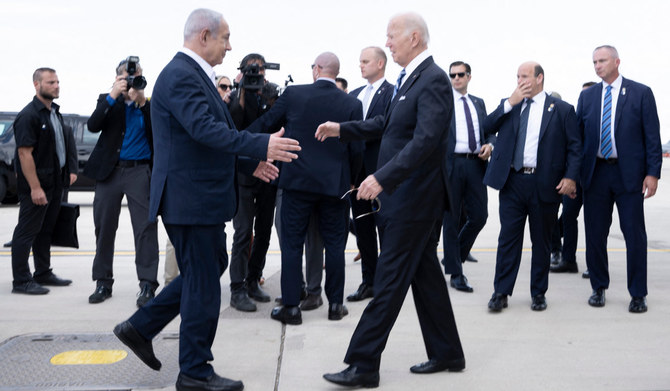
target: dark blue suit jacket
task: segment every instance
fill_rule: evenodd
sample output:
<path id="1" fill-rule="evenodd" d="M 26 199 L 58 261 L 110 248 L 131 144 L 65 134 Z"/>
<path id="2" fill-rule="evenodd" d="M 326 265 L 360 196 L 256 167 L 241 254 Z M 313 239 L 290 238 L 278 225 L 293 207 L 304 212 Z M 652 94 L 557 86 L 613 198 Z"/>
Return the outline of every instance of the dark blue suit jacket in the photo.
<path id="1" fill-rule="evenodd" d="M 575 113 L 573 106 L 561 100 L 547 95 L 545 101 L 540 129 L 536 171 L 538 191 L 540 199 L 545 202 L 561 202 L 562 198 L 555 189 L 563 177 L 578 181 L 582 156 L 582 145 Z M 506 183 L 511 168 L 519 125 L 521 108 L 522 104 L 516 104 L 509 113 L 504 114 L 504 103 L 506 99 L 503 99 L 497 109 L 488 116 L 486 122 L 486 128 L 497 134 L 497 143 L 492 155 L 484 180 L 485 184 L 495 189 L 501 190 Z"/>
<path id="2" fill-rule="evenodd" d="M 382 206 L 379 213 L 381 218 L 405 221 L 436 221 L 442 219 L 445 207 L 448 207 L 448 193 L 444 163 L 448 128 L 453 112 L 453 97 L 452 88 L 446 73 L 434 63 L 433 58 L 429 57 L 425 60 L 408 76 L 406 81 L 391 102 L 384 116 L 378 116 L 365 121 L 350 122 L 341 124 L 340 136 L 342 140 L 379 138 L 383 133 L 375 178 L 384 189 L 379 196 Z"/>
<path id="3" fill-rule="evenodd" d="M 660 127 L 655 100 L 651 89 L 644 85 L 624 78 L 618 98 L 614 123 L 615 140 L 619 162 L 618 166 L 620 170 L 624 186 L 628 192 L 641 191 L 644 178 L 648 175 L 660 178 L 662 161 L 662 149 L 660 137 Z M 583 91 L 580 95 L 577 108 L 578 123 L 583 134 L 584 144 L 584 157 L 581 176 L 582 186 L 585 191 L 589 188 L 594 170 L 597 154 L 600 142 L 602 98 L 603 83 L 601 82 Z"/>
<path id="4" fill-rule="evenodd" d="M 489 132 L 485 129 L 487 113 L 483 99 L 470 94 L 468 94 L 475 107 L 479 125 L 480 145 L 489 144 L 495 145 L 496 137 L 494 133 Z M 452 118 L 447 141 L 447 156 L 446 160 L 447 164 L 447 172 L 449 176 L 451 176 L 453 165 L 453 161 L 454 157 L 452 155 L 454 152 L 456 144 L 456 129 L 455 114 Z M 486 161 L 482 161 L 486 166 L 488 162 Z"/>
<path id="5" fill-rule="evenodd" d="M 311 84 L 288 87 L 282 94 L 269 111 L 255 121 L 246 129 L 250 132 L 260 132 L 267 129 L 285 126 L 285 136 L 299 141 L 302 150 L 296 153 L 300 157 L 289 164 L 281 165 L 278 187 L 283 189 L 308 192 L 331 196 L 340 197 L 349 190 L 353 180 L 352 171 L 360 169 L 361 150 L 351 151 L 348 145 L 336 139 L 329 139 L 322 143 L 314 137 L 317 127 L 322 123 L 328 121 L 339 122 L 362 119 L 362 105 L 357 99 L 339 90 L 334 83 L 326 80 L 318 80 Z"/>
<path id="6" fill-rule="evenodd" d="M 393 85 L 386 80 L 385 79 L 372 98 L 368 110 L 364 119 L 369 119 L 384 114 L 393 94 Z M 381 138 L 377 139 L 365 141 L 364 154 L 363 158 L 364 178 L 358 178 L 357 184 L 359 183 L 376 170 Z M 357 97 L 366 86 L 362 86 L 349 93 L 354 97 Z"/>
<path id="7" fill-rule="evenodd" d="M 259 160 L 266 158 L 270 134 L 254 134 L 236 131 L 227 108 L 210 79 L 193 59 L 180 51 L 163 70 L 157 80 L 153 91 L 151 117 L 154 133 L 154 165 L 152 173 L 150 204 L 150 219 L 155 222 L 157 214 L 161 214 L 164 223 L 183 225 L 213 225 L 222 224 L 232 219 L 236 211 L 236 187 L 235 180 L 237 155 L 249 156 Z"/>

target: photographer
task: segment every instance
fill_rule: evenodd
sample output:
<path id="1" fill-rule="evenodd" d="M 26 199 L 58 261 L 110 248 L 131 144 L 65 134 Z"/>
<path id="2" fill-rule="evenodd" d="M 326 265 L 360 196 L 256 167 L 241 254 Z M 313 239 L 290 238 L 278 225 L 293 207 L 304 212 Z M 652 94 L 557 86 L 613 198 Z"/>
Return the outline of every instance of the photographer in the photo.
<path id="1" fill-rule="evenodd" d="M 148 220 L 150 182 L 153 147 L 149 100 L 143 95 L 146 83 L 138 57 L 131 56 L 119 63 L 116 69 L 116 77 L 110 94 L 100 94 L 95 110 L 87 121 L 90 132 L 102 132 L 84 170 L 84 175 L 96 180 L 93 210 L 96 239 L 96 254 L 93 262 L 92 277 L 96 282 L 95 292 L 89 297 L 89 303 L 100 303 L 112 296 L 114 243 L 123 196 L 126 196 L 134 235 L 135 247 L 135 262 L 140 288 L 137 301 L 138 308 L 154 297 L 157 284 L 158 257 L 157 224 Z"/>
<path id="2" fill-rule="evenodd" d="M 233 221 L 234 232 L 230 266 L 231 290 L 231 306 L 240 311 L 251 312 L 257 309 L 256 305 L 250 298 L 260 302 L 270 302 L 270 296 L 263 291 L 259 284 L 265 263 L 265 258 L 269 245 L 272 227 L 276 193 L 276 186 L 262 181 L 238 171 L 238 209 Z M 244 57 L 240 65 L 240 74 L 236 79 L 236 89 L 230 94 L 229 110 L 237 129 L 245 129 L 256 119 L 269 110 L 269 105 L 262 93 L 263 88 L 266 83 L 264 76 L 266 64 L 264 57 L 259 54 L 253 53 Z M 266 129 L 267 133 L 273 129 Z"/>

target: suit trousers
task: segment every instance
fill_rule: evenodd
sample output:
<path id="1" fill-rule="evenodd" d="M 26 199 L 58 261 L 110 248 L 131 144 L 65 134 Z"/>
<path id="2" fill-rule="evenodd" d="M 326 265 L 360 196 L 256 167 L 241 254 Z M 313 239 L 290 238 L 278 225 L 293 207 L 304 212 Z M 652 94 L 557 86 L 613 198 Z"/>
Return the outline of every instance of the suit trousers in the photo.
<path id="1" fill-rule="evenodd" d="M 93 209 L 96 239 L 96 253 L 93 261 L 92 278 L 100 286 L 104 286 L 111 289 L 114 281 L 113 274 L 113 268 L 114 246 L 123 196 L 126 195 L 134 237 L 136 273 L 141 286 L 147 284 L 154 289 L 158 287 L 157 277 L 159 260 L 157 232 L 157 222 L 149 222 L 149 194 L 151 171 L 148 164 L 143 164 L 133 167 L 116 167 L 107 179 L 96 182 Z"/>
<path id="2" fill-rule="evenodd" d="M 356 242 L 361 255 L 361 261 L 362 283 L 373 286 L 376 267 L 378 259 L 377 231 L 374 214 L 356 218 L 372 211 L 372 206 L 370 200 L 357 200 L 355 192 L 350 195 L 351 206 L 353 217 L 353 224 L 355 228 Z"/>
<path id="3" fill-rule="evenodd" d="M 302 282 L 302 262 L 303 248 L 312 211 L 317 211 L 319 218 L 319 230 L 324 243 L 326 274 L 325 290 L 328 301 L 332 304 L 343 303 L 344 277 L 344 252 L 347 236 L 347 203 L 337 197 L 284 189 L 282 193 L 282 200 L 280 221 L 281 229 L 280 243 L 282 263 L 281 278 L 282 297 L 284 305 L 291 306 L 297 306 L 300 302 L 300 297 Z"/>
<path id="4" fill-rule="evenodd" d="M 550 261 L 550 254 L 551 235 L 556 222 L 559 202 L 549 203 L 541 201 L 538 194 L 536 174 L 527 175 L 511 171 L 506 183 L 499 193 L 500 235 L 499 233 L 494 282 L 494 292 L 506 295 L 512 295 L 521 260 L 526 219 L 528 218 L 532 245 L 531 266 L 531 296 L 545 293 L 548 288 L 548 280 Z"/>
<path id="5" fill-rule="evenodd" d="M 239 292 L 245 289 L 245 281 L 258 281 L 262 274 L 271 237 L 277 188 L 273 185 L 258 180 L 252 185 L 246 185 L 238 184 L 238 209 L 233 221 L 234 230 L 230 264 L 231 292 Z"/>
<path id="6" fill-rule="evenodd" d="M 563 232 L 562 259 L 568 263 L 576 263 L 576 254 L 578 238 L 578 218 L 583 202 L 583 195 L 581 186 L 577 183 L 577 196 L 573 199 L 567 196 L 563 196 L 562 207 L 562 212 L 560 220 L 562 220 Z"/>
<path id="7" fill-rule="evenodd" d="M 165 224 L 166 231 L 174 247 L 179 268 L 181 273 L 153 299 L 134 313 L 129 320 L 142 336 L 150 341 L 169 323 L 178 315 L 182 316 L 179 334 L 179 363 L 181 373 L 196 379 L 204 379 L 212 375 L 213 369 L 209 362 L 213 360 L 211 348 L 217 330 L 221 301 L 221 291 L 220 278 L 227 266 L 227 260 L 225 225 L 199 226 Z"/>
<path id="8" fill-rule="evenodd" d="M 641 191 L 628 192 L 625 188 L 618 164 L 609 164 L 598 160 L 595 166 L 591 184 L 588 190 L 584 191 L 584 207 L 586 250 L 586 261 L 590 276 L 591 285 L 593 289 L 608 289 L 610 280 L 608 269 L 607 240 L 612 221 L 613 204 L 616 204 L 619 216 L 620 226 L 626 245 L 627 273 L 627 284 L 630 295 L 634 297 L 643 297 L 647 295 L 647 237 L 644 218 L 643 195 Z"/>
<path id="9" fill-rule="evenodd" d="M 50 253 L 52 232 L 57 219 L 60 208 L 63 189 L 61 181 L 56 180 L 55 187 L 44 189 L 48 202 L 46 206 L 35 205 L 32 201 L 30 193 L 19 192 L 19 211 L 18 222 L 13 234 L 11 254 L 13 277 L 13 287 L 32 280 L 29 263 L 30 251 L 32 247 L 35 268 L 34 277 L 48 276 L 51 272 Z"/>
<path id="10" fill-rule="evenodd" d="M 439 221 L 402 221 L 379 218 L 383 238 L 374 283 L 375 297 L 368 303 L 351 339 L 344 361 L 368 371 L 378 371 L 382 353 L 385 347 L 391 330 L 401 309 L 410 286 L 413 296 L 428 359 L 449 360 L 464 358 L 463 352 L 445 280 L 441 272 L 436 250 L 439 239 L 440 227 Z"/>
<path id="11" fill-rule="evenodd" d="M 449 180 L 449 186 L 452 205 L 463 205 L 463 208 L 455 208 L 451 211 L 445 212 L 443 220 L 443 238 L 445 274 L 458 275 L 463 274 L 462 264 L 466 259 L 471 250 L 478 235 L 485 225 L 488 217 L 487 203 L 488 199 L 486 186 L 482 183 L 486 168 L 486 163 L 480 159 L 469 159 L 461 157 L 453 157 L 453 168 Z M 462 209 L 465 209 L 465 224 L 461 227 L 459 223 Z"/>

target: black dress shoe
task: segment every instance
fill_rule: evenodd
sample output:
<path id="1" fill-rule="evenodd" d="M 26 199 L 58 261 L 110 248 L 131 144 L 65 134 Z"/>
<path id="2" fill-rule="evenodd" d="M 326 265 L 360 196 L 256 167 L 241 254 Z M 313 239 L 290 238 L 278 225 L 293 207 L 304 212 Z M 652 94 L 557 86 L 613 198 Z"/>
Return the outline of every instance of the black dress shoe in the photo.
<path id="1" fill-rule="evenodd" d="M 587 269 L 583 272 L 582 277 L 582 278 L 589 279 L 590 277 L 589 270 Z"/>
<path id="2" fill-rule="evenodd" d="M 249 297 L 254 300 L 260 302 L 271 302 L 271 296 L 264 292 L 257 281 L 250 282 L 252 283 L 247 282 L 247 292 Z"/>
<path id="3" fill-rule="evenodd" d="M 136 303 L 137 307 L 140 308 L 146 304 L 147 302 L 155 297 L 155 290 L 148 284 L 144 284 L 141 288 L 140 292 L 138 293 L 138 297 Z"/>
<path id="4" fill-rule="evenodd" d="M 349 366 L 348 368 L 338 373 L 324 374 L 323 377 L 328 381 L 339 385 L 351 387 L 377 388 L 379 385 L 379 371 L 367 372 L 361 372 L 360 369 L 355 366 Z"/>
<path id="5" fill-rule="evenodd" d="M 564 261 L 566 260 L 561 260 L 559 263 L 550 265 L 550 272 L 559 273 L 578 273 L 578 267 L 576 263 L 568 262 Z"/>
<path id="6" fill-rule="evenodd" d="M 562 252 L 560 251 L 555 251 L 551 253 L 550 264 L 551 265 L 558 265 L 563 260 L 562 257 Z"/>
<path id="7" fill-rule="evenodd" d="M 298 325 L 302 324 L 301 309 L 297 306 L 292 306 L 288 307 L 283 305 L 274 308 L 271 313 L 271 318 L 279 321 L 285 324 Z"/>
<path id="8" fill-rule="evenodd" d="M 342 304 L 330 304 L 329 306 L 328 317 L 329 320 L 341 320 L 344 316 L 348 315 L 348 311 L 347 307 Z"/>
<path id="9" fill-rule="evenodd" d="M 176 391 L 239 391 L 243 390 L 244 386 L 242 382 L 229 379 L 220 376 L 214 373 L 211 376 L 204 380 L 192 378 L 180 373 L 176 383 Z"/>
<path id="10" fill-rule="evenodd" d="M 347 301 L 354 302 L 361 301 L 365 299 L 373 297 L 373 287 L 365 283 L 361 283 L 358 288 L 357 291 L 347 296 Z"/>
<path id="11" fill-rule="evenodd" d="M 466 276 L 462 274 L 458 275 L 452 275 L 450 279 L 450 285 L 457 290 L 465 292 L 473 292 L 473 288 L 469 284 Z"/>
<path id="12" fill-rule="evenodd" d="M 300 309 L 304 311 L 308 311 L 317 309 L 318 308 L 322 305 L 323 305 L 323 301 L 321 295 L 315 295 L 309 294 L 305 299 L 301 301 L 300 305 Z"/>
<path id="13" fill-rule="evenodd" d="M 465 358 L 459 359 L 442 361 L 444 360 L 431 359 L 428 361 L 412 366 L 409 370 L 413 373 L 420 374 L 427 374 L 434 373 L 447 370 L 451 372 L 455 372 L 462 371 L 465 367 Z"/>
<path id="14" fill-rule="evenodd" d="M 468 253 L 467 258 L 466 256 L 466 261 L 476 263 L 479 261 L 474 257 L 473 257 L 471 253 Z"/>
<path id="15" fill-rule="evenodd" d="M 588 304 L 594 307 L 601 307 L 605 306 L 606 299 L 605 296 L 605 290 L 601 288 L 600 289 L 594 290 L 588 301 Z"/>
<path id="16" fill-rule="evenodd" d="M 39 284 L 45 286 L 67 286 L 71 284 L 73 280 L 66 279 L 62 279 L 58 277 L 52 273 L 48 273 L 50 274 L 44 276 L 34 277 L 34 280 Z"/>
<path id="17" fill-rule="evenodd" d="M 257 310 L 257 306 L 249 297 L 245 291 L 237 292 L 232 293 L 230 301 L 230 306 L 240 311 L 247 312 L 253 312 Z"/>
<path id="18" fill-rule="evenodd" d="M 8 248 L 12 247 L 12 240 L 11 240 L 8 242 L 4 243 L 3 247 Z"/>
<path id="19" fill-rule="evenodd" d="M 12 293 L 24 294 L 33 295 L 43 295 L 49 293 L 49 289 L 42 286 L 36 282 L 32 280 L 13 286 Z"/>
<path id="20" fill-rule="evenodd" d="M 142 337 L 132 324 L 128 321 L 124 321 L 116 326 L 113 331 L 119 340 L 133 351 L 141 361 L 151 368 L 157 371 L 160 370 L 162 364 L 157 358 L 154 353 L 152 345 L 152 342 Z"/>
<path id="21" fill-rule="evenodd" d="M 546 299 L 544 294 L 539 294 L 537 295 L 532 297 L 532 301 L 531 308 L 534 311 L 543 311 L 547 308 L 547 304 Z"/>
<path id="22" fill-rule="evenodd" d="M 112 296 L 112 290 L 111 288 L 107 288 L 101 285 L 102 286 L 98 286 L 93 294 L 89 296 L 89 303 L 93 304 L 98 303 L 100 303 L 104 301 Z"/>
<path id="23" fill-rule="evenodd" d="M 507 308 L 508 304 L 508 299 L 507 295 L 500 294 L 496 293 L 494 293 L 491 298 L 488 304 L 488 307 L 490 311 L 495 312 L 501 312 L 503 308 Z"/>
<path id="24" fill-rule="evenodd" d="M 647 305 L 645 297 L 633 297 L 629 305 L 629 312 L 634 313 L 642 313 L 647 312 Z"/>

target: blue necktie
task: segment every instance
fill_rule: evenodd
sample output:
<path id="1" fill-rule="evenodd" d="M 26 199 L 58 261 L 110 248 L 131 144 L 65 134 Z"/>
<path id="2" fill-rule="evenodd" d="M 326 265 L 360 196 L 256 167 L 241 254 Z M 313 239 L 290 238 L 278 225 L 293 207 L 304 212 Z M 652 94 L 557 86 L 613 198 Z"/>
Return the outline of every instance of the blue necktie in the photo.
<path id="1" fill-rule="evenodd" d="M 603 158 L 608 159 L 612 154 L 611 124 L 611 119 L 612 99 L 611 92 L 612 86 L 610 85 L 606 87 L 606 91 L 604 99 L 603 108 L 601 131 L 601 136 L 600 140 L 601 146 L 600 148 Z"/>
<path id="2" fill-rule="evenodd" d="M 406 72 L 405 68 L 403 68 L 400 73 L 393 91 L 392 99 L 395 97 L 399 90 L 403 79 L 406 74 Z"/>
<path id="3" fill-rule="evenodd" d="M 515 171 L 519 171 L 523 167 L 524 153 L 528 121 L 529 117 L 530 106 L 533 101 L 529 98 L 526 102 L 526 106 L 523 110 L 520 117 L 519 129 L 517 135 L 514 154 L 513 163 L 513 167 Z"/>
<path id="4" fill-rule="evenodd" d="M 468 143 L 470 151 L 474 153 L 476 149 L 477 145 L 475 137 L 474 127 L 470 109 L 465 96 L 461 97 L 461 99 L 463 102 L 466 120 L 468 131 Z"/>

